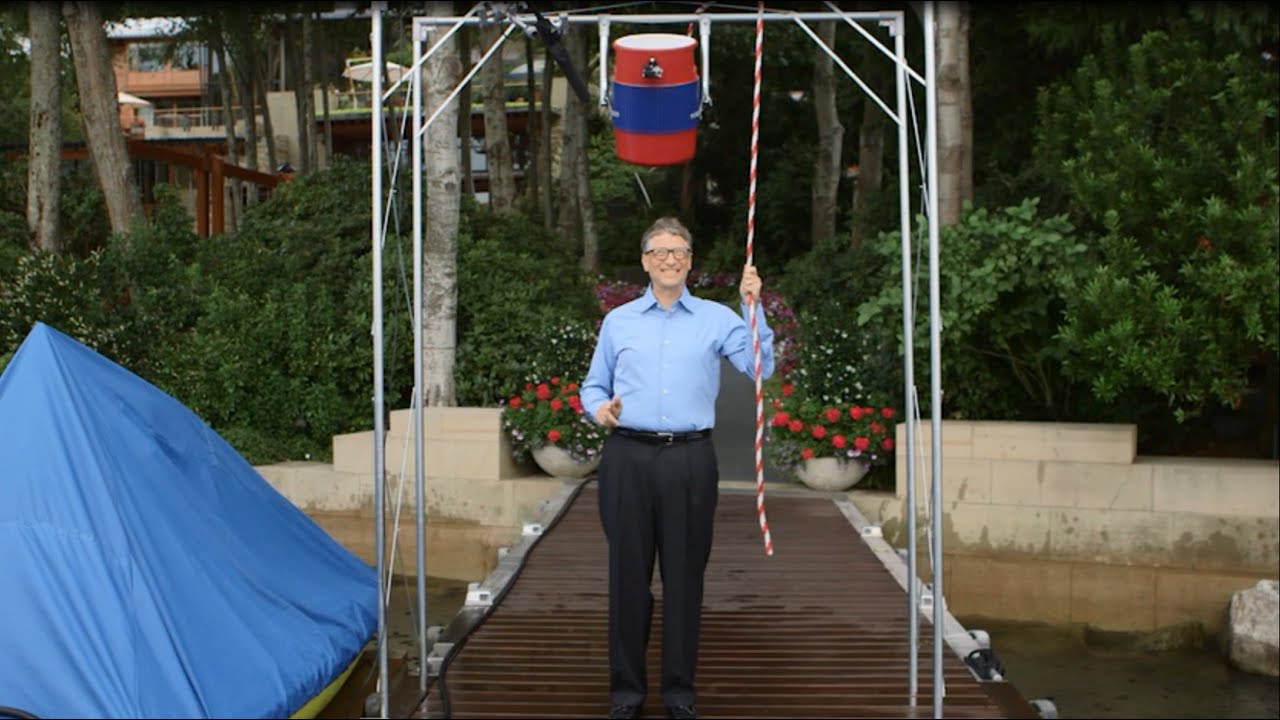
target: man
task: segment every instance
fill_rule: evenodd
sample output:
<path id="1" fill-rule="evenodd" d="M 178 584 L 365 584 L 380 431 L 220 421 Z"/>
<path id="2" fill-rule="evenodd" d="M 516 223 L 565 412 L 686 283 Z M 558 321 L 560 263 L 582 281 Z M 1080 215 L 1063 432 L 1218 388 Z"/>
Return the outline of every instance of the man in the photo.
<path id="1" fill-rule="evenodd" d="M 603 322 L 588 374 L 579 392 L 584 407 L 600 425 L 612 428 L 598 469 L 599 513 L 609 547 L 609 625 L 611 718 L 637 718 L 647 693 L 646 656 L 653 606 L 650 586 L 656 550 L 663 580 L 663 639 L 660 688 L 662 698 L 672 718 L 696 718 L 694 677 L 696 669 L 704 572 L 711 548 L 718 491 L 718 467 L 711 436 L 722 356 L 751 378 L 755 372 L 747 303 L 755 297 L 763 377 L 773 373 L 773 333 L 768 327 L 758 300 L 762 283 L 753 265 L 745 265 L 740 283 L 741 317 L 722 304 L 693 297 L 685 285 L 692 261 L 692 235 L 677 219 L 661 218 L 643 233 L 641 262 L 651 281 L 644 295 L 611 311 Z"/>

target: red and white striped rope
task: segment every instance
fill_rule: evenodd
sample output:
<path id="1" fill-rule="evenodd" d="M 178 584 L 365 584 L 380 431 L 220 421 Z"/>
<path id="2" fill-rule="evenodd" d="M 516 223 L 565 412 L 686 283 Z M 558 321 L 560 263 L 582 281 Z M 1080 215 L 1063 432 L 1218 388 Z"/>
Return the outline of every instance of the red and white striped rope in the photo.
<path id="1" fill-rule="evenodd" d="M 763 537 L 765 554 L 773 555 L 773 546 L 768 526 L 764 505 L 763 444 L 763 402 L 761 357 L 756 316 L 756 306 L 758 299 L 752 295 L 748 307 L 755 366 L 755 389 L 756 419 L 754 449 L 757 492 L 757 513 Z M 746 248 L 746 264 L 753 265 L 755 217 L 760 104 L 763 21 L 763 2 L 759 2 L 755 40 L 753 101 Z"/>

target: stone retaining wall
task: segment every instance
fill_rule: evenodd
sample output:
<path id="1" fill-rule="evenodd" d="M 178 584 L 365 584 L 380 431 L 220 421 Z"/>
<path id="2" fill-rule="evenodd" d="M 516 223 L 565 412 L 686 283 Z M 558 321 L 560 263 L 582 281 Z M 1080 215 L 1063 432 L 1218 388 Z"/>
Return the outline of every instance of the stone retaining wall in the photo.
<path id="1" fill-rule="evenodd" d="M 1277 578 L 1280 555 L 1280 466 L 1276 462 L 1136 456 L 1136 428 L 1131 425 L 946 421 L 942 435 L 943 589 L 955 614 L 1095 625 L 1106 629 L 1147 630 L 1193 620 L 1216 632 L 1222 626 L 1231 594 L 1264 578 Z M 898 546 L 905 546 L 906 426 L 897 426 L 897 492 L 881 495 L 855 492 L 855 500 Z M 931 457 L 930 422 L 921 425 L 916 465 L 919 528 L 925 528 Z M 927 554 L 927 542 L 921 535 L 920 550 Z M 919 567 L 928 568 L 927 556 L 922 556 Z"/>

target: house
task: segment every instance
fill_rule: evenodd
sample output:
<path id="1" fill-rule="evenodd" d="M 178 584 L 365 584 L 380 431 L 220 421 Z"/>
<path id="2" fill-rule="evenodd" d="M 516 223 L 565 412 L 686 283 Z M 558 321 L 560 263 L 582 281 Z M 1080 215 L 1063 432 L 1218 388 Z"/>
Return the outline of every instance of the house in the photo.
<path id="1" fill-rule="evenodd" d="M 107 24 L 106 31 L 119 98 L 121 128 L 137 161 L 137 177 L 146 206 L 157 183 L 165 182 L 183 189 L 193 216 L 201 219 L 221 205 L 221 210 L 205 224 L 207 231 L 220 232 L 233 208 L 224 188 L 221 200 L 209 192 L 221 178 L 211 177 L 213 159 L 226 155 L 228 137 L 218 58 L 203 44 L 191 39 L 192 24 L 182 17 L 136 18 Z M 315 88 L 316 138 L 331 138 L 333 153 L 368 158 L 372 115 L 366 75 L 360 76 L 361 58 L 351 58 L 340 82 Z M 271 47 L 267 99 L 276 154 L 268 159 L 266 142 L 258 142 L 257 163 L 240 163 L 266 169 L 300 165 L 299 116 L 293 90 L 282 89 L 287 68 L 284 42 Z M 517 43 L 509 43 L 508 120 L 517 179 L 521 178 L 528 159 L 529 133 L 537 131 L 537 114 L 530 118 L 523 64 Z M 473 105 L 471 122 L 471 161 L 477 191 L 487 191 L 487 160 L 483 153 L 484 115 L 478 103 Z M 222 170 L 256 183 L 268 192 L 277 176 L 223 163 Z M 553 122 L 557 120 L 566 94 L 562 78 L 557 78 L 552 90 Z M 245 120 L 232 118 L 231 134 L 241 154 L 246 151 Z M 321 13 L 321 20 L 344 20 L 360 17 L 349 10 Z M 261 115 L 254 118 L 258 139 L 265 137 L 265 124 Z M 325 164 L 323 139 L 318 144 L 319 165 Z M 134 151 L 144 147 L 145 158 Z M 327 99 L 329 114 L 323 117 Z"/>

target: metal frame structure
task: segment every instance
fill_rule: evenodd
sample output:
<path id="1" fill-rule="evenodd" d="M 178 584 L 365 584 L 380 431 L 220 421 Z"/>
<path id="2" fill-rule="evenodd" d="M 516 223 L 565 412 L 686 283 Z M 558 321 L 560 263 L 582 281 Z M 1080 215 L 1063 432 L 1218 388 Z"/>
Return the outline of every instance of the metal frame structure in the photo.
<path id="1" fill-rule="evenodd" d="M 905 57 L 905 19 L 902 11 L 847 12 L 828 1 L 829 12 L 797 12 L 759 9 L 754 12 L 711 12 L 703 2 L 698 13 L 613 14 L 614 5 L 558 13 L 557 28 L 572 24 L 596 24 L 599 30 L 601 59 L 599 71 L 600 105 L 607 104 L 607 59 L 611 25 L 697 24 L 700 34 L 703 102 L 711 103 L 709 51 L 712 25 L 725 22 L 787 22 L 800 27 L 897 126 L 899 169 L 905 429 L 906 474 L 909 643 L 909 696 L 914 705 L 918 691 L 919 612 L 923 606 L 933 621 L 933 717 L 942 717 L 943 680 L 942 663 L 946 609 L 943 595 L 941 529 L 941 438 L 940 307 L 938 239 L 935 2 L 923 2 L 924 75 L 915 72 Z M 422 209 L 423 135 L 517 27 L 532 37 L 536 16 L 520 11 L 523 3 L 481 2 L 461 17 L 414 17 L 412 22 L 413 62 L 407 74 L 412 95 L 413 281 L 414 364 L 413 421 L 417 594 L 421 658 L 420 689 L 427 690 L 427 628 L 425 608 L 424 487 L 422 447 L 423 380 Z M 914 340 L 911 208 L 908 127 L 916 117 L 907 107 L 911 80 L 925 87 L 926 127 L 921 173 L 928 236 L 931 442 L 930 505 L 931 603 L 922 598 L 917 563 L 916 445 L 920 432 L 914 373 Z M 375 558 L 379 577 L 378 649 L 380 717 L 389 716 L 385 567 L 384 500 L 385 489 L 383 367 L 382 256 L 384 242 L 383 183 L 384 103 L 398 90 L 405 77 L 384 92 L 381 74 L 374 72 L 372 130 L 373 373 Z M 421 94 L 424 62 L 461 26 L 503 22 L 506 29 L 453 89 L 447 100 L 424 120 Z M 891 110 L 805 22 L 840 20 L 850 26 L 895 64 L 896 108 Z M 372 61 L 375 67 L 383 65 L 382 24 L 386 0 L 372 2 Z M 888 28 L 894 43 L 892 52 L 858 23 L 877 23 Z M 424 38 L 430 31 L 443 25 L 450 28 L 423 53 Z"/>

